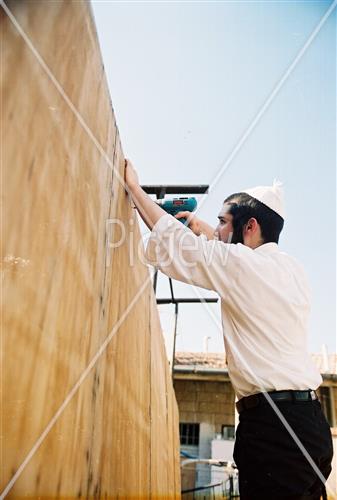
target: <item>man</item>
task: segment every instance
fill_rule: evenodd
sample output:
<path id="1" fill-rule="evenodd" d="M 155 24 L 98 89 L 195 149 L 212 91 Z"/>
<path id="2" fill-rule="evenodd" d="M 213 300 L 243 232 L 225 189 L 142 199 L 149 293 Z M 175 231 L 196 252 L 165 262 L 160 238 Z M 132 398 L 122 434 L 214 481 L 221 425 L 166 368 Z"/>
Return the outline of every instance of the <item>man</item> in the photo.
<path id="1" fill-rule="evenodd" d="M 278 241 L 284 222 L 283 194 L 279 182 L 270 187 L 262 186 L 229 196 L 225 201 L 218 217 L 219 221 L 216 230 L 188 212 L 181 212 L 174 218 L 152 201 L 140 187 L 137 175 L 130 162 L 126 161 L 125 180 L 133 200 L 141 216 L 152 231 L 146 252 L 147 260 L 172 278 L 218 292 L 221 298 L 222 320 L 229 374 L 238 399 L 237 405 L 240 421 L 236 433 L 234 458 L 239 470 L 240 500 L 319 499 L 326 479 L 331 471 L 332 443 L 330 428 L 323 414 L 315 391 L 322 380 L 309 355 L 306 346 L 307 324 L 310 307 L 310 290 L 304 270 L 296 260 L 278 249 Z M 189 229 L 176 219 L 190 216 Z"/>

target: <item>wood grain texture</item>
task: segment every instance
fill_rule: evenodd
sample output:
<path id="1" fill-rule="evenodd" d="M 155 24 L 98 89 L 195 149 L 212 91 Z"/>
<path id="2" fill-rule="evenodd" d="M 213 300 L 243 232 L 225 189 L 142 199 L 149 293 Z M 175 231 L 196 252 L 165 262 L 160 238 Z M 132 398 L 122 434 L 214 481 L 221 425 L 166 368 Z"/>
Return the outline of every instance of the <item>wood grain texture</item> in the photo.
<path id="1" fill-rule="evenodd" d="M 8 492 L 7 498 L 61 499 L 84 498 L 180 498 L 178 411 L 148 270 L 136 256 L 141 235 L 135 215 L 115 172 L 123 173 L 124 157 L 109 95 L 90 6 L 85 1 L 18 1 L 6 3 L 37 52 L 33 53 L 4 10 L 0 8 L 2 40 L 1 95 L 2 182 L 2 227 L 1 250 L 2 276 L 2 443 L 1 492 L 8 485 L 37 441 L 79 380 L 77 389 Z M 108 241 L 119 237 L 117 226 L 107 226 L 106 220 L 119 217 L 129 228 L 124 242 L 119 248 L 109 249 Z M 39 54 L 82 118 L 76 116 L 38 60 Z M 85 378 L 79 379 L 111 332 L 113 336 Z M 84 124 L 88 126 L 110 161 L 94 143 Z M 134 264 L 129 260 L 133 250 Z"/>

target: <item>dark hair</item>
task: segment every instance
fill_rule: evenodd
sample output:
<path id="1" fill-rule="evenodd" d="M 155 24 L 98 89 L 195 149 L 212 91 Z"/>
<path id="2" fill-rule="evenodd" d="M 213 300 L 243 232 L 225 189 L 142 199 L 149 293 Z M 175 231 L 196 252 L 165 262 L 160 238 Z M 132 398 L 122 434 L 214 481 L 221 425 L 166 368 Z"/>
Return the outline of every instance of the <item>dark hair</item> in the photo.
<path id="1" fill-rule="evenodd" d="M 233 217 L 232 226 L 233 224 L 233 232 L 232 243 L 243 243 L 243 228 L 250 218 L 255 218 L 259 224 L 261 229 L 261 235 L 264 243 L 273 242 L 278 243 L 279 237 L 284 225 L 284 220 L 281 216 L 261 202 L 246 193 L 241 192 L 230 195 L 223 202 L 230 204 L 229 212 Z"/>

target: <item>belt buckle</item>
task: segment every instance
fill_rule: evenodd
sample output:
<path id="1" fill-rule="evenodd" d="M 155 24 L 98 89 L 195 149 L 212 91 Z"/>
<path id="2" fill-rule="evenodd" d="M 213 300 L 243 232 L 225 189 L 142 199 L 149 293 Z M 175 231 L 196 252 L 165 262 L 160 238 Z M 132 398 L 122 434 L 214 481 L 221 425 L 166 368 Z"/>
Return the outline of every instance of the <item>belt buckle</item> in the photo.
<path id="1" fill-rule="evenodd" d="M 310 394 L 311 400 L 316 400 L 317 398 L 316 394 L 314 390 L 310 390 L 309 392 Z"/>

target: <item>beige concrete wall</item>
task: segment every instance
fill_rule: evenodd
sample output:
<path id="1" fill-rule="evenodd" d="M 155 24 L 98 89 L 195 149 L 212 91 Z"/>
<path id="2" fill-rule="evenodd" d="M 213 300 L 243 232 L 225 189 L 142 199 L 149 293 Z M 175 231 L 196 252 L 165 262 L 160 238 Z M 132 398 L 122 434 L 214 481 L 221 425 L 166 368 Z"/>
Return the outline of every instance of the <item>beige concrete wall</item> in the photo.
<path id="1" fill-rule="evenodd" d="M 209 381 L 205 382 L 201 381 L 185 380 L 175 380 L 174 385 L 179 411 L 179 417 L 181 422 L 202 422 L 209 423 L 214 425 L 214 432 L 219 433 L 222 425 L 234 425 L 234 401 L 235 397 L 233 389 L 229 381 L 225 382 Z"/>
<path id="2" fill-rule="evenodd" d="M 333 403 L 332 401 L 334 412 L 334 424 L 336 428 L 337 426 L 337 386 L 334 386 L 332 389 L 333 399 Z M 336 385 L 336 382 L 335 383 Z"/>
<path id="3" fill-rule="evenodd" d="M 83 1 L 12 1 L 7 4 L 15 18 L 14 23 L 0 6 L 2 41 L 1 94 L 3 203 L 1 253 L 4 307 L 2 318 L 2 442 L 1 491 L 7 491 L 7 498 L 180 498 L 178 413 L 148 269 L 136 258 L 132 266 L 128 255 L 137 249 L 140 233 L 137 220 L 116 173 L 123 175 L 124 157 L 112 108 L 89 4 Z M 118 216 L 130 229 L 123 244 L 110 253 L 109 267 L 105 264 L 108 252 L 106 221 Z M 112 237 L 119 237 L 115 226 Z"/>
<path id="4" fill-rule="evenodd" d="M 174 385 L 179 411 L 179 421 L 185 423 L 200 423 L 199 438 L 199 445 L 196 452 L 192 452 L 192 446 L 181 446 L 186 451 L 190 451 L 192 455 L 197 455 L 203 458 L 211 458 L 211 441 L 215 438 L 216 434 L 221 432 L 223 425 L 234 426 L 234 392 L 231 384 L 229 380 L 225 381 L 209 380 L 210 381 L 194 380 L 184 380 L 180 373 L 180 379 L 174 381 Z M 211 480 L 211 470 L 210 466 L 203 464 L 198 464 L 192 468 L 196 473 L 192 475 L 194 482 L 194 487 L 208 484 Z M 182 483 L 187 490 L 186 484 L 191 487 L 191 464 L 182 468 Z"/>

